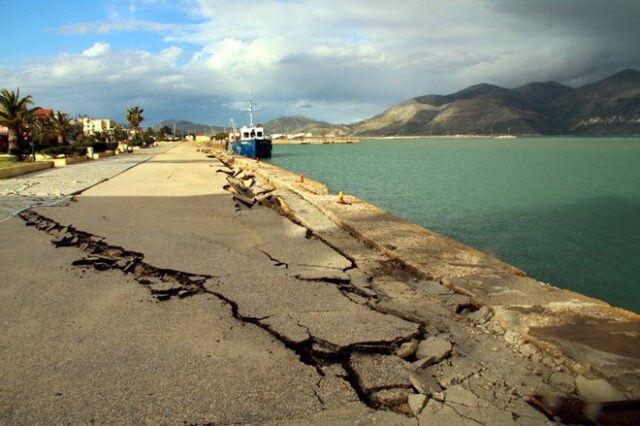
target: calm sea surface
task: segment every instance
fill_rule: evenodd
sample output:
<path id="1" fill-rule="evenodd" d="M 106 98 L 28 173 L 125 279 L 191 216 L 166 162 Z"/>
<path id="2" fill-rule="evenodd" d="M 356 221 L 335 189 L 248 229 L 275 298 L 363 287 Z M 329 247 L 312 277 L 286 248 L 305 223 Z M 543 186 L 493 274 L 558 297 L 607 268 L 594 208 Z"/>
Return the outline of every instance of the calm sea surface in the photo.
<path id="1" fill-rule="evenodd" d="M 364 141 L 353 145 L 274 145 L 272 163 L 325 183 L 334 193 L 341 190 L 377 205 L 401 217 L 473 247 L 492 253 L 501 259 L 526 271 L 534 278 L 602 299 L 612 304 L 640 313 L 640 138 L 606 138 L 532 137 L 513 140 L 476 139 L 437 139 Z"/>

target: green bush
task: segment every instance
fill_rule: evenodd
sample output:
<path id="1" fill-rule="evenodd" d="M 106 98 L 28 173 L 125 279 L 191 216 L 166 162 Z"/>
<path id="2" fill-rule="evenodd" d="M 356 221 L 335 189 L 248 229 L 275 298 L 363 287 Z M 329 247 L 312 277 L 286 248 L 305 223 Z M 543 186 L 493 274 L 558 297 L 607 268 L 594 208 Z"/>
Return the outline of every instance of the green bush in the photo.
<path id="1" fill-rule="evenodd" d="M 96 153 L 102 153 L 106 151 L 107 149 L 107 143 L 105 142 L 93 142 L 91 146 L 93 147 L 93 152 Z"/>
<path id="2" fill-rule="evenodd" d="M 68 148 L 70 148 L 70 154 L 73 156 L 83 156 L 87 154 L 87 148 L 86 146 L 78 145 L 72 145 Z"/>
<path id="3" fill-rule="evenodd" d="M 18 161 L 23 161 L 29 156 L 29 152 L 22 148 L 19 147 L 15 148 L 8 149 L 10 154 L 15 156 Z"/>

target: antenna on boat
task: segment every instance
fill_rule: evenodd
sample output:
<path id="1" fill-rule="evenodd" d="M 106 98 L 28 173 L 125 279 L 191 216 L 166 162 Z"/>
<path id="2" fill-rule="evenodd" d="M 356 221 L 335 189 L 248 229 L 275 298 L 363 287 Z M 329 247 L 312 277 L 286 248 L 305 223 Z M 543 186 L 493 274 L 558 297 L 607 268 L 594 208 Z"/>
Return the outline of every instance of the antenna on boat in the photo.
<path id="1" fill-rule="evenodd" d="M 249 98 L 249 107 L 246 109 L 245 110 L 249 111 L 249 116 L 250 120 L 249 125 L 251 127 L 255 126 L 253 124 L 253 111 L 257 110 L 256 109 L 254 106 L 254 105 L 251 94 L 251 89 L 249 86 L 248 90 Z"/>
<path id="2" fill-rule="evenodd" d="M 250 127 L 253 127 L 253 117 L 254 105 L 252 99 L 249 99 L 249 107 L 250 123 Z"/>

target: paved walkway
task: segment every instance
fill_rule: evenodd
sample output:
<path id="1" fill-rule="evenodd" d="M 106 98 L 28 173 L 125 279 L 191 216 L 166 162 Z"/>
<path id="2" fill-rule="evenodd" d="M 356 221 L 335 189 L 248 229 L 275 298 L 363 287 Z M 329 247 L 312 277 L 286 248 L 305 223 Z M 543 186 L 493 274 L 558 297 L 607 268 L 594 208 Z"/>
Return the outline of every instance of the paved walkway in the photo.
<path id="1" fill-rule="evenodd" d="M 164 143 L 158 147 L 142 150 L 132 154 L 115 156 L 100 160 L 90 161 L 64 167 L 49 169 L 12 178 L 0 180 L 0 223 L 20 211 L 38 205 L 48 205 L 53 204 L 63 199 L 67 196 L 78 192 L 105 180 L 113 177 L 147 160 L 156 154 L 167 151 L 173 144 Z"/>
<path id="2" fill-rule="evenodd" d="M 493 329 L 497 327 L 486 308 L 474 311 L 472 301 L 434 281 L 422 280 L 384 254 L 358 241 L 295 193 L 280 193 L 280 207 L 308 227 L 299 226 L 266 206 L 243 207 L 227 192 L 227 174 L 217 172 L 222 164 L 199 153 L 189 144 L 180 145 L 81 193 L 71 202 L 33 209 L 0 224 L 0 270 L 4 271 L 0 287 L 0 384 L 0 424 L 279 424 L 300 425 L 401 424 L 535 425 L 553 423 L 525 402 L 529 396 L 578 394 L 602 401 L 602 382 L 572 375 L 565 366 L 526 343 L 517 352 Z M 250 182 L 241 175 L 231 182 Z"/>
<path id="3" fill-rule="evenodd" d="M 360 351 L 386 353 L 418 333 L 420 325 L 389 315 L 378 313 L 339 286 L 352 278 L 352 262 L 318 240 L 307 237 L 306 231 L 267 207 L 237 208 L 230 194 L 224 190 L 225 175 L 215 172 L 220 165 L 185 143 L 78 195 L 75 202 L 37 208 L 29 217 L 11 217 L 0 226 L 0 265 L 4 277 L 0 289 L 0 322 L 3 326 L 0 343 L 0 424 L 315 424 L 416 424 L 415 420 L 389 411 L 374 411 L 357 393 L 354 373 L 348 373 L 350 354 Z M 353 371 L 376 368 L 365 359 Z M 406 378 L 399 383 L 404 391 L 408 383 Z M 397 386 L 392 375 L 390 386 Z"/>

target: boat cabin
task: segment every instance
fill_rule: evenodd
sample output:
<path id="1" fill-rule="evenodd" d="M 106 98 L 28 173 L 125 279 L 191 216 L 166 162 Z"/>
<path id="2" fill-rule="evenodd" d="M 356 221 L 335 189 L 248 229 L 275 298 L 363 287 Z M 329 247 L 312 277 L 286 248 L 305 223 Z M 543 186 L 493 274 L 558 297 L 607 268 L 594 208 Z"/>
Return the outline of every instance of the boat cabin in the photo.
<path id="1" fill-rule="evenodd" d="M 264 128 L 260 125 L 256 126 L 244 126 L 239 129 L 240 136 L 239 140 L 248 140 L 252 139 L 261 140 L 265 139 Z"/>

